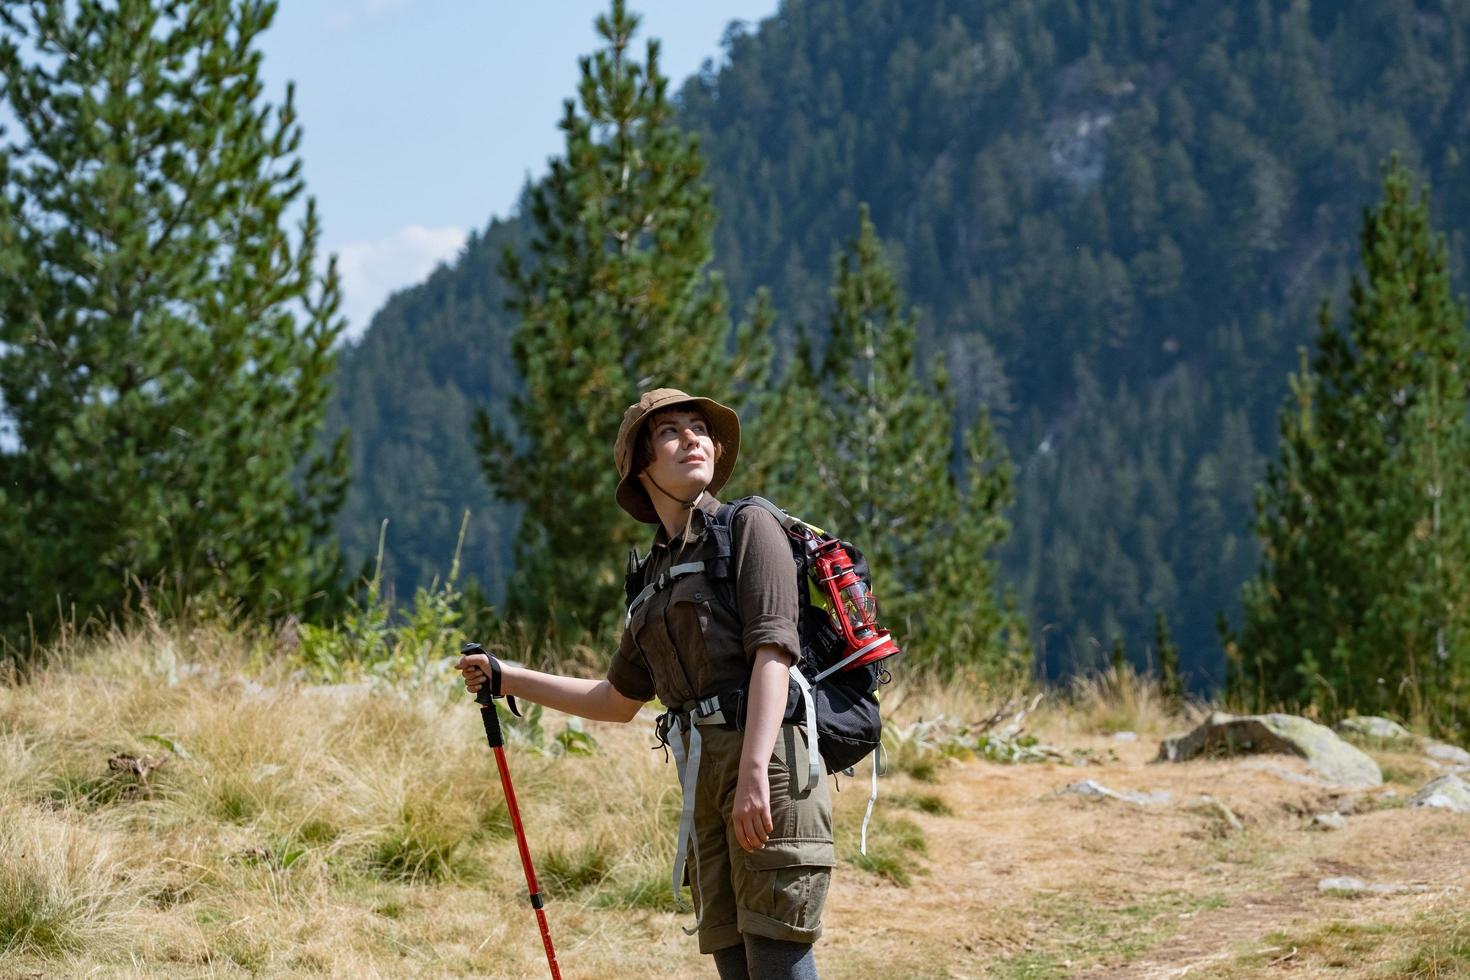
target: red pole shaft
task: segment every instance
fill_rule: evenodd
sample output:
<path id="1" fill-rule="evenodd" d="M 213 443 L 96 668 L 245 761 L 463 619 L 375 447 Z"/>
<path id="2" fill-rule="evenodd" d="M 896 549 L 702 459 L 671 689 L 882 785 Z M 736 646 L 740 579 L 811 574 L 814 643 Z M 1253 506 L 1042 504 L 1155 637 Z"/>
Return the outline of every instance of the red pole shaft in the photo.
<path id="1" fill-rule="evenodd" d="M 533 868 L 530 854 L 506 760 L 502 746 L 492 746 L 496 760 L 508 811 L 515 834 L 521 861 L 527 882 L 531 904 L 536 915 L 551 974 L 552 980 L 561 980 L 560 974 L 538 885 Z M 494 711 L 493 707 L 485 710 Z"/>

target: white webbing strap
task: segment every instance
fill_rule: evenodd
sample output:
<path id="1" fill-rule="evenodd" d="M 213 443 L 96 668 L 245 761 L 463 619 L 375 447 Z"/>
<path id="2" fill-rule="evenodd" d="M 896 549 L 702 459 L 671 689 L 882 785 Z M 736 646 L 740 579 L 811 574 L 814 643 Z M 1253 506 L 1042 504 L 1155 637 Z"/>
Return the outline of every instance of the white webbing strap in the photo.
<path id="1" fill-rule="evenodd" d="M 819 682 L 831 674 L 841 669 L 890 639 L 890 635 L 886 632 L 881 632 L 878 637 L 849 655 L 837 663 L 819 673 L 814 680 Z"/>
<path id="2" fill-rule="evenodd" d="M 792 527 L 799 526 L 811 527 L 804 522 L 792 516 L 765 498 L 757 496 L 748 497 L 748 503 L 758 505 L 774 516 L 784 529 L 790 530 Z"/>
<path id="3" fill-rule="evenodd" d="M 693 820 L 702 743 L 698 725 L 694 724 L 691 716 L 685 715 L 688 732 L 689 743 L 687 758 L 682 737 L 675 731 L 671 744 L 679 772 L 683 801 L 678 833 L 678 840 L 671 882 L 676 906 L 681 902 L 680 893 L 685 866 L 693 836 Z M 693 929 L 685 929 L 686 933 L 693 934 L 698 928 L 704 907 L 702 902 Z M 694 847 L 695 877 L 698 881 L 698 848 L 696 843 Z"/>
<path id="4" fill-rule="evenodd" d="M 814 788 L 820 776 L 820 758 L 816 725 L 816 714 L 815 701 L 811 685 L 797 666 L 793 665 L 788 670 L 800 689 L 804 704 L 804 721 L 807 737 L 809 760 L 807 790 Z"/>
<path id="5" fill-rule="evenodd" d="M 866 856 L 866 840 L 869 823 L 878 793 L 879 757 L 882 751 L 881 742 L 874 750 L 870 795 L 868 799 L 864 818 L 862 822 L 860 842 L 860 853 Z"/>
<path id="6" fill-rule="evenodd" d="M 635 609 L 655 593 L 666 587 L 677 579 L 704 570 L 705 562 L 684 563 L 670 567 L 655 580 L 644 587 L 639 593 L 628 605 L 625 617 L 625 627 L 631 621 L 631 617 Z"/>

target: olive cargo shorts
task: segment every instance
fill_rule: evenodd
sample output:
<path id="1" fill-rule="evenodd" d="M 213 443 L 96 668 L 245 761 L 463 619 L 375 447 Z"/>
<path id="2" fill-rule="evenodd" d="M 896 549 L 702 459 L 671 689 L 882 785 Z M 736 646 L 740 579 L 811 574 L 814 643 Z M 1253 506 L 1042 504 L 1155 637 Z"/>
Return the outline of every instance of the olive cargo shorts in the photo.
<path id="1" fill-rule="evenodd" d="M 830 799 L 824 769 L 820 766 L 815 784 L 808 787 L 808 750 L 805 729 L 788 723 L 779 729 L 768 771 L 773 829 L 763 849 L 748 853 L 738 844 L 730 821 L 744 732 L 713 726 L 701 726 L 702 756 L 697 782 L 694 828 L 697 863 L 692 854 L 687 867 L 697 909 L 702 912 L 698 935 L 701 954 L 740 944 L 744 934 L 809 944 L 821 936 L 821 916 L 835 859 Z"/>

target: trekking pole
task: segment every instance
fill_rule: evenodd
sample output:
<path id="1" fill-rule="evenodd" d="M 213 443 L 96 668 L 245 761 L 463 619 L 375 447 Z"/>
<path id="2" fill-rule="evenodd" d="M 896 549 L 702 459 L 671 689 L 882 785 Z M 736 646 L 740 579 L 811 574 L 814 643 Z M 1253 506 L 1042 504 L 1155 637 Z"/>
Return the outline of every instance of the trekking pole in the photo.
<path id="1" fill-rule="evenodd" d="M 499 695 L 492 690 L 498 688 L 498 663 L 478 643 L 467 643 L 461 650 L 462 655 L 480 653 L 489 656 L 495 678 L 487 675 L 476 694 L 476 701 L 481 707 L 481 715 L 487 739 L 495 757 L 510 819 L 512 823 L 527 884 L 531 906 L 535 912 L 549 967 L 552 980 L 561 980 L 560 974 L 543 905 L 504 752 L 504 741 L 494 701 Z"/>

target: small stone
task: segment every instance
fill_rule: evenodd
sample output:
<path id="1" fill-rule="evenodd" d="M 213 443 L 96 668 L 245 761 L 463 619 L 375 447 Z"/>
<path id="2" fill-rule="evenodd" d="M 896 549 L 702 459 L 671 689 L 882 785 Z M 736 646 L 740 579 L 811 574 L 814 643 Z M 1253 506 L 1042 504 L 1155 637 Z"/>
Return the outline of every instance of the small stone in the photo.
<path id="1" fill-rule="evenodd" d="M 1333 812 L 1316 814 L 1313 818 L 1313 827 L 1320 830 L 1333 831 L 1344 829 L 1347 824 L 1347 820 L 1341 813 Z"/>
<path id="2" fill-rule="evenodd" d="M 1421 884 L 1413 885 L 1402 883 L 1367 883 L 1357 878 L 1344 876 L 1320 880 L 1318 887 L 1320 892 L 1359 894 L 1391 895 L 1409 893 L 1422 893 L 1430 891 L 1429 887 Z"/>
<path id="3" fill-rule="evenodd" d="M 1168 803 L 1172 796 L 1166 791 L 1151 793 L 1144 793 L 1113 790 L 1091 779 L 1087 779 L 1065 786 L 1059 793 L 1095 798 L 1114 799 L 1142 806 L 1154 806 Z"/>
<path id="4" fill-rule="evenodd" d="M 1119 742 L 1130 743 L 1135 742 L 1139 739 L 1137 733 L 1130 731 L 1120 731 L 1113 734 L 1113 739 Z"/>
<path id="5" fill-rule="evenodd" d="M 1323 879 L 1318 882 L 1318 892 L 1336 892 L 1359 893 L 1367 891 L 1368 887 L 1367 883 L 1355 877 L 1343 876 Z"/>
<path id="6" fill-rule="evenodd" d="M 1221 801 L 1207 794 L 1201 794 L 1198 803 L 1191 807 L 1190 810 L 1221 820 L 1231 831 L 1240 831 L 1244 829 L 1243 823 L 1230 807 Z"/>

